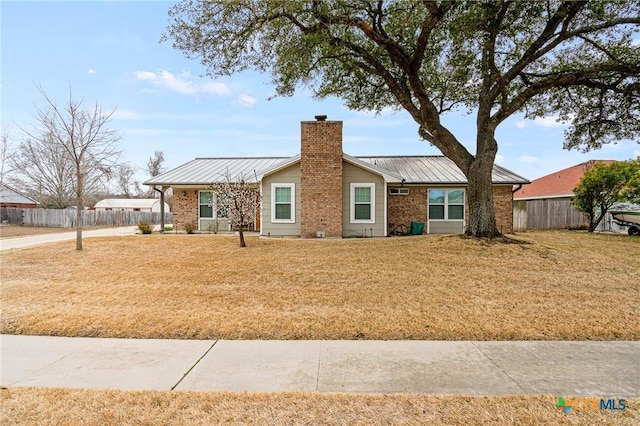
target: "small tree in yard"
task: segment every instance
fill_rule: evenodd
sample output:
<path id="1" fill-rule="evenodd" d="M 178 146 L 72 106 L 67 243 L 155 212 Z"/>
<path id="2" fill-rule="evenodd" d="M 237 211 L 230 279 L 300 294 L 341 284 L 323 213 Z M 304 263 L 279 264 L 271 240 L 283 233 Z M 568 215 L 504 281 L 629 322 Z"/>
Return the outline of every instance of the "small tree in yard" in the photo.
<path id="1" fill-rule="evenodd" d="M 74 100 L 70 91 L 68 100 L 60 106 L 45 93 L 43 89 L 39 89 L 45 101 L 45 107 L 37 108 L 35 116 L 38 125 L 32 129 L 24 129 L 29 139 L 30 147 L 41 156 L 30 157 L 34 165 L 48 158 L 58 160 L 64 166 L 68 179 L 64 181 L 71 186 L 77 207 L 76 220 L 76 250 L 82 250 L 82 213 L 85 203 L 85 196 L 105 179 L 111 176 L 120 152 L 117 147 L 120 137 L 118 132 L 108 127 L 113 112 L 105 113 L 97 104 L 92 107 L 85 107 L 82 100 Z"/>
<path id="2" fill-rule="evenodd" d="M 216 208 L 218 217 L 228 217 L 232 228 L 239 228 L 240 247 L 246 247 L 243 229 L 256 221 L 256 212 L 259 201 L 259 193 L 255 186 L 251 183 L 247 177 L 241 174 L 233 179 L 228 171 L 223 177 L 222 181 L 211 185 L 212 190 L 217 194 L 217 199 Z"/>
<path id="3" fill-rule="evenodd" d="M 589 219 L 589 232 L 594 232 L 610 207 L 615 203 L 621 201 L 638 202 L 640 193 L 640 157 L 639 159 L 607 164 L 596 164 L 587 170 L 578 185 L 574 190 L 573 204 L 577 210 L 586 213 Z"/>

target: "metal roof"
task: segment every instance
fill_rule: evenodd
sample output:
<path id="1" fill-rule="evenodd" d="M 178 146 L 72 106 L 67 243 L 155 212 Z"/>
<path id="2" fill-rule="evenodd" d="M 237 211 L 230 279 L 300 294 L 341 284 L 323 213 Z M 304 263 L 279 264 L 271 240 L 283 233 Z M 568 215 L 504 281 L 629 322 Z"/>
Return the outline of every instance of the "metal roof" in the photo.
<path id="1" fill-rule="evenodd" d="M 444 156 L 367 156 L 365 157 L 358 157 L 360 160 L 371 163 L 379 168 L 387 170 L 392 173 L 403 177 L 406 184 L 467 184 L 467 178 L 452 160 Z M 527 179 L 508 170 L 498 165 L 494 165 L 492 175 L 492 182 L 495 184 L 522 184 L 530 182 Z"/>
<path id="2" fill-rule="evenodd" d="M 168 186 L 187 185 L 207 185 L 224 180 L 224 176 L 228 173 L 232 179 L 243 176 L 250 182 L 260 180 L 265 173 L 270 173 L 299 161 L 299 155 L 292 157 L 260 157 L 228 158 L 197 158 L 172 170 L 146 181 L 144 185 L 164 185 Z M 404 178 L 406 184 L 466 184 L 467 180 L 461 170 L 449 158 L 442 156 L 364 156 L 352 157 L 345 154 L 344 159 L 366 168 L 368 164 L 369 170 L 380 173 L 390 182 L 399 181 Z M 529 183 L 527 179 L 512 172 L 498 165 L 494 165 L 492 178 L 494 184 L 518 184 Z"/>
<path id="3" fill-rule="evenodd" d="M 233 158 L 197 158 L 180 166 L 146 181 L 144 185 L 208 185 L 225 181 L 226 174 L 229 174 L 232 179 L 236 179 L 242 176 L 250 182 L 256 182 L 256 174 L 288 159 L 290 157 L 249 157 L 239 158 L 235 157 Z"/>
<path id="4" fill-rule="evenodd" d="M 0 184 L 0 202 L 8 204 L 39 204 L 37 201 L 23 194 L 17 190 L 3 183 L 4 184 Z"/>

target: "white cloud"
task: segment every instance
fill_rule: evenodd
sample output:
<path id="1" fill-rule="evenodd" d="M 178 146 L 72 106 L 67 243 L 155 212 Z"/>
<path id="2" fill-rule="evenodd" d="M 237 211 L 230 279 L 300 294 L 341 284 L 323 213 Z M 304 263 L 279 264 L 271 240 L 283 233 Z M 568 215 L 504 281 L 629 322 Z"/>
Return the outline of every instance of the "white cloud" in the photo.
<path id="1" fill-rule="evenodd" d="M 504 155 L 498 154 L 497 154 L 495 158 L 495 163 L 502 164 L 504 163 L 505 159 Z"/>
<path id="2" fill-rule="evenodd" d="M 140 71 L 135 72 L 135 75 L 138 80 L 150 82 L 154 86 L 160 88 L 169 90 L 188 95 L 192 95 L 200 93 L 207 93 L 222 96 L 230 94 L 230 89 L 226 84 L 216 82 L 198 83 L 194 82 L 190 72 L 183 72 L 178 75 L 172 73 L 166 69 L 158 72 Z"/>
<path id="3" fill-rule="evenodd" d="M 241 94 L 234 103 L 241 106 L 250 107 L 254 105 L 257 101 L 257 99 L 249 95 L 245 94 Z"/>
<path id="4" fill-rule="evenodd" d="M 515 126 L 520 129 L 525 127 L 526 125 L 526 121 L 524 120 L 520 120 L 515 123 Z"/>
<path id="5" fill-rule="evenodd" d="M 559 120 L 557 116 L 550 116 L 548 117 L 539 117 L 533 120 L 534 123 L 541 126 L 546 127 L 556 127 L 565 126 L 566 124 L 567 123 L 557 121 Z"/>
<path id="6" fill-rule="evenodd" d="M 537 157 L 533 156 L 523 155 L 518 158 L 519 160 L 519 161 L 530 164 L 537 162 Z"/>
<path id="7" fill-rule="evenodd" d="M 92 68 L 89 68 L 88 73 L 89 74 L 91 75 L 96 73 L 96 70 Z"/>

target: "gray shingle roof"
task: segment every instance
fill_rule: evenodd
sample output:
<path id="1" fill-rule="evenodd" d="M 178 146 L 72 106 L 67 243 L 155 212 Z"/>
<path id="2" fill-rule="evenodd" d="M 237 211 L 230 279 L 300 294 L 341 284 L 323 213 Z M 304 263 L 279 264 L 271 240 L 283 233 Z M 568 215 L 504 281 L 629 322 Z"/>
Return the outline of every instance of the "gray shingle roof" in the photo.
<path id="1" fill-rule="evenodd" d="M 294 161 L 297 157 L 255 157 L 233 158 L 197 158 L 172 170 L 146 181 L 144 185 L 205 185 L 222 181 L 227 172 L 234 178 L 242 175 L 250 181 L 255 182 L 256 178 L 260 178 L 265 171 L 277 169 L 278 165 Z M 467 184 L 467 179 L 458 167 L 449 158 L 442 156 L 366 156 L 364 157 L 350 157 L 369 164 L 375 168 L 394 176 L 398 176 L 404 179 L 406 184 Z M 493 174 L 493 184 L 514 184 L 529 183 L 527 179 L 512 172 L 498 165 L 494 165 Z"/>

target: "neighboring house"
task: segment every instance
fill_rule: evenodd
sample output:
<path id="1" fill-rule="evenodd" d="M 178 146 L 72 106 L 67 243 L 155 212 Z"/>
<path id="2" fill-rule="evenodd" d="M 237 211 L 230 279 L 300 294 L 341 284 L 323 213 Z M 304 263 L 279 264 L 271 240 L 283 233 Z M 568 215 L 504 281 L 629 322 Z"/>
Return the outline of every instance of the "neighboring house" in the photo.
<path id="1" fill-rule="evenodd" d="M 206 231 L 214 224 L 228 227 L 228 219 L 218 216 L 223 209 L 217 209 L 217 196 L 211 189 L 211 183 L 222 181 L 226 173 L 234 177 L 243 176 L 253 182 L 260 195 L 259 217 L 253 227 L 265 236 L 336 237 L 365 236 L 386 236 L 400 224 L 409 226 L 411 222 L 424 223 L 424 233 L 463 233 L 468 223 L 467 181 L 460 169 L 448 158 L 441 156 L 381 156 L 353 157 L 342 152 L 342 121 L 325 121 L 326 116 L 317 116 L 315 121 L 302 121 L 301 126 L 301 153 L 293 157 L 231 158 L 197 158 L 144 183 L 163 189 L 173 188 L 174 200 L 173 208 L 175 229 L 183 229 L 186 223 L 196 223 L 199 230 Z M 493 172 L 493 191 L 498 229 L 504 233 L 512 233 L 512 185 L 526 184 L 529 180 L 496 165 Z"/>
<path id="2" fill-rule="evenodd" d="M 517 190 L 514 194 L 514 221 L 516 225 L 516 230 L 565 229 L 572 229 L 587 228 L 589 223 L 587 217 L 582 213 L 577 211 L 572 204 L 573 191 L 580 181 L 586 170 L 596 164 L 609 164 L 614 160 L 591 160 L 536 179 L 529 184 Z"/>
<path id="3" fill-rule="evenodd" d="M 28 208 L 36 208 L 40 205 L 37 201 L 29 197 L 17 190 L 3 183 L 4 184 L 0 184 L 0 207 L 5 208 L 21 209 Z"/>
<path id="4" fill-rule="evenodd" d="M 96 211 L 130 211 L 153 212 L 161 212 L 161 199 L 105 199 L 96 203 L 94 207 Z M 170 210 L 168 204 L 164 202 L 164 211 L 169 212 Z"/>

